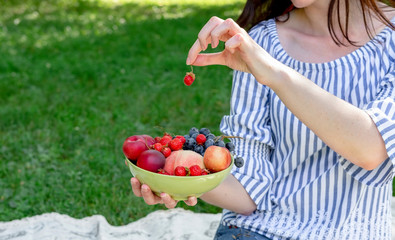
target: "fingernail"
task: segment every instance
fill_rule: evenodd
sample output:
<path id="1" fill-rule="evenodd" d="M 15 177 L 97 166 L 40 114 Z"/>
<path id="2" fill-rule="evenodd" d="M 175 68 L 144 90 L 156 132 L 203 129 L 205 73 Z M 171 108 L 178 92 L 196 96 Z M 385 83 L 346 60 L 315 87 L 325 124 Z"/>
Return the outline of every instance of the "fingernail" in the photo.
<path id="1" fill-rule="evenodd" d="M 191 64 L 191 60 L 188 58 L 187 57 L 186 64 L 189 65 Z"/>

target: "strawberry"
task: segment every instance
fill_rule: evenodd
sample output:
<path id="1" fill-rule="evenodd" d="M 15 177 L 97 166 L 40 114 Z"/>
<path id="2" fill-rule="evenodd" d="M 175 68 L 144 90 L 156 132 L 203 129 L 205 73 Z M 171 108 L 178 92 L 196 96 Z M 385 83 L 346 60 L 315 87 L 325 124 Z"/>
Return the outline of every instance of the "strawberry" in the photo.
<path id="1" fill-rule="evenodd" d="M 178 166 L 175 168 L 174 175 L 179 176 L 185 176 L 187 175 L 187 171 L 185 167 L 181 166 Z"/>
<path id="2" fill-rule="evenodd" d="M 169 135 L 166 135 L 162 137 L 159 143 L 163 145 L 163 146 L 167 146 L 168 144 L 172 139 L 173 138 Z"/>
<path id="3" fill-rule="evenodd" d="M 206 141 L 206 138 L 204 134 L 200 134 L 196 136 L 196 141 L 199 145 L 203 145 Z"/>
<path id="4" fill-rule="evenodd" d="M 165 170 L 161 168 L 160 169 L 159 168 L 157 172 L 158 174 L 167 175 L 171 175 L 165 171 Z"/>
<path id="5" fill-rule="evenodd" d="M 157 150 L 157 151 L 161 152 L 163 148 L 163 145 L 160 143 L 158 142 L 153 145 L 153 149 Z"/>
<path id="6" fill-rule="evenodd" d="M 175 138 L 171 140 L 168 145 L 169 145 L 170 149 L 173 151 L 181 150 L 183 146 L 183 144 L 180 139 L 181 138 Z"/>
<path id="7" fill-rule="evenodd" d="M 202 170 L 199 165 L 192 165 L 192 167 L 191 165 L 189 169 L 190 175 L 191 176 L 198 176 L 202 175 Z"/>
<path id="8" fill-rule="evenodd" d="M 171 153 L 171 149 L 168 147 L 163 147 L 162 151 L 161 151 L 163 155 L 167 158 Z"/>
<path id="9" fill-rule="evenodd" d="M 154 138 L 155 142 L 158 143 L 159 143 L 161 139 L 162 138 L 158 136 Z"/>
<path id="10" fill-rule="evenodd" d="M 201 175 L 208 175 L 209 173 L 210 172 L 206 169 L 202 169 Z"/>
<path id="11" fill-rule="evenodd" d="M 186 141 L 186 140 L 184 136 L 177 135 L 176 138 L 179 138 L 181 141 L 183 145 Z"/>

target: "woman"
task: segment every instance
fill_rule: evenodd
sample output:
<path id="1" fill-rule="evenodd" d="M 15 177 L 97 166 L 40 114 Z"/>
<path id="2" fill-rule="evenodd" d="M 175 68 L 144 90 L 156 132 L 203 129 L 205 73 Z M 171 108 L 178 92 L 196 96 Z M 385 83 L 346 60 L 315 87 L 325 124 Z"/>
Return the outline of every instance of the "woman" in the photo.
<path id="1" fill-rule="evenodd" d="M 237 25 L 232 19 L 224 20 L 214 17 L 203 27 L 188 54 L 187 64 L 198 66 L 221 64 L 234 69 L 230 116 L 223 117 L 220 128 L 224 134 L 242 137 L 233 139 L 237 154 L 245 159 L 244 167 L 237 169 L 217 188 L 203 195 L 200 199 L 224 209 L 222 220 L 215 239 L 246 239 L 250 237 L 260 239 L 391 239 L 391 214 L 392 182 L 395 160 L 395 13 L 392 8 L 381 2 L 370 0 L 318 0 L 264 1 L 248 0 Z M 164 203 L 170 209 L 178 204 L 165 193 L 158 197 L 153 195 L 148 186 L 142 185 L 134 178 L 130 181 L 135 195 L 143 197 L 148 204 Z M 225 51 L 212 54 L 201 54 L 210 44 L 214 49 L 220 41 L 225 42 Z M 185 202 L 189 205 L 196 205 L 196 197 Z M 251 28 L 248 34 L 242 27 Z"/>

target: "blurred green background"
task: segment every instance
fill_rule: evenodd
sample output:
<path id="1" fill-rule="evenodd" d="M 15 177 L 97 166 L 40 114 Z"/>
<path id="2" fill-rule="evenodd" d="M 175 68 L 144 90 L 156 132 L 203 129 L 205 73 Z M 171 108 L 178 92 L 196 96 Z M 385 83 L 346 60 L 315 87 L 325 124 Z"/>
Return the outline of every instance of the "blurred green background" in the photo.
<path id="1" fill-rule="evenodd" d="M 122 143 L 126 137 L 136 134 L 162 135 L 164 131 L 183 135 L 192 127 L 207 127 L 219 135 L 219 124 L 223 115 L 228 113 L 232 71 L 224 66 L 194 67 L 197 79 L 191 87 L 183 85 L 183 77 L 190 68 L 185 63 L 188 50 L 195 40 L 201 27 L 214 15 L 224 18 L 236 18 L 241 10 L 244 0 L 170 0 L 166 1 L 130 0 L 66 0 L 50 1 L 28 0 L 23 1 L 1 1 L 0 16 L 0 221 L 6 221 L 49 212 L 57 212 L 79 218 L 96 214 L 104 215 L 111 225 L 122 225 L 146 216 L 150 212 L 165 207 L 146 205 L 142 199 L 133 196 L 129 181 L 131 174 L 123 162 Z M 200 201 L 197 206 L 191 208 L 182 203 L 177 205 L 193 211 L 217 213 L 222 210 Z"/>

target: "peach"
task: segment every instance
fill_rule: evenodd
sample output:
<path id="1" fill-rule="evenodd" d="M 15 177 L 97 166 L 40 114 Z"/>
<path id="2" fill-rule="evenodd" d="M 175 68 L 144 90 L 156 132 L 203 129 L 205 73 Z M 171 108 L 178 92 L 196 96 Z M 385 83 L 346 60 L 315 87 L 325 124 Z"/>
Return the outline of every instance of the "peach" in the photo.
<path id="1" fill-rule="evenodd" d="M 204 164 L 209 171 L 212 172 L 218 172 L 228 168 L 232 160 L 231 155 L 228 149 L 224 147 L 216 146 L 211 146 L 207 148 L 203 158 Z"/>
<path id="2" fill-rule="evenodd" d="M 172 151 L 172 153 L 166 159 L 166 161 L 163 169 L 168 173 L 171 175 L 174 175 L 174 171 L 177 166 L 189 167 L 195 165 L 199 165 L 203 170 L 205 167 L 203 161 L 203 157 L 199 154 L 193 151 L 189 150 L 179 150 L 177 151 Z"/>

